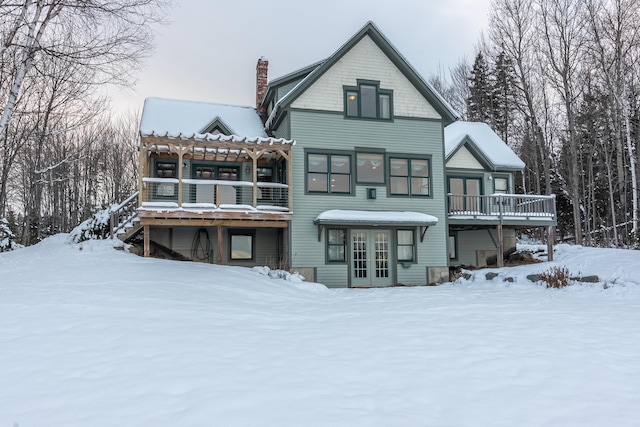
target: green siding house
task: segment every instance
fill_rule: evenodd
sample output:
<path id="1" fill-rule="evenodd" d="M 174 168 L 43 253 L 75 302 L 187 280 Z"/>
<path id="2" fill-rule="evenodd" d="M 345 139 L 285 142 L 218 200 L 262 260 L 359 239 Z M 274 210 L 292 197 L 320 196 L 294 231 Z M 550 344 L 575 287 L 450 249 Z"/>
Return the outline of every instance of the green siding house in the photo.
<path id="1" fill-rule="evenodd" d="M 445 100 L 413 69 L 373 23 L 369 22 L 327 59 L 268 82 L 268 60 L 260 57 L 256 70 L 256 108 L 151 98 L 146 100 L 140 127 L 140 187 L 138 195 L 122 205 L 122 210 L 135 213 L 139 225 L 123 235 L 125 239 L 142 230 L 147 257 L 157 247 L 167 248 L 193 260 L 233 265 L 266 265 L 300 272 L 305 278 L 334 287 L 365 287 L 433 284 L 448 280 L 451 264 L 483 265 L 515 246 L 516 228 L 556 225 L 552 199 L 511 194 L 514 188 L 513 173 L 525 167 L 519 159 L 486 125 L 457 122 L 457 115 Z M 115 213 L 112 222 L 115 233 L 127 215 Z"/>

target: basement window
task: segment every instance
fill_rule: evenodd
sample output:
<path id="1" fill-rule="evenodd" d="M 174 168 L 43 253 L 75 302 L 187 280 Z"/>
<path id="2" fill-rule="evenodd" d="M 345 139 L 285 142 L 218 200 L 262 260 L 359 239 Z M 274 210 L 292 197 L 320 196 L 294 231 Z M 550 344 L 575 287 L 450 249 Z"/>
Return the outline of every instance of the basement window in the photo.
<path id="1" fill-rule="evenodd" d="M 239 231 L 229 231 L 230 243 L 230 260 L 243 260 L 245 261 L 254 259 L 254 242 L 255 232 Z"/>

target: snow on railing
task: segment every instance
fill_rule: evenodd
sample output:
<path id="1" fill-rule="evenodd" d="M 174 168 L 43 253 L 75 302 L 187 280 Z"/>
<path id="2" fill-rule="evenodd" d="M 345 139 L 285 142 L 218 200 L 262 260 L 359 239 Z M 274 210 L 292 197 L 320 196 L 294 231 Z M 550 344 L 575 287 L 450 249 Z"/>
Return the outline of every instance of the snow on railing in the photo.
<path id="1" fill-rule="evenodd" d="M 142 207 L 155 208 L 164 207 L 210 209 L 241 209 L 251 208 L 264 211 L 270 211 L 289 212 L 288 194 L 289 188 L 288 184 L 264 182 L 254 183 L 250 181 L 186 179 L 179 180 L 174 178 L 159 178 L 143 177 L 143 189 L 141 197 Z"/>
<path id="2" fill-rule="evenodd" d="M 125 225 L 137 217 L 137 211 L 139 192 L 135 192 L 113 210 L 110 215 L 110 238 L 113 238 L 119 230 L 125 227 Z"/>
<path id="3" fill-rule="evenodd" d="M 527 195 L 513 194 L 473 195 L 459 195 L 448 193 L 448 212 L 450 217 L 461 216 L 486 217 L 488 216 L 500 218 L 509 217 L 543 217 L 555 219 L 556 214 L 555 199 L 555 195 Z"/>

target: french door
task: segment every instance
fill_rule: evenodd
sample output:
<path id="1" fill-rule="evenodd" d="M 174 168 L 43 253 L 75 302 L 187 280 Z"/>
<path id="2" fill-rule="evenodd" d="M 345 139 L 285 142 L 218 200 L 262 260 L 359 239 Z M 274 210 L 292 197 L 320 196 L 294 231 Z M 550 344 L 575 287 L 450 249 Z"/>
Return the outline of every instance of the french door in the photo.
<path id="1" fill-rule="evenodd" d="M 455 196 L 450 201 L 450 209 L 453 211 L 469 211 L 482 212 L 482 207 L 481 193 L 482 191 L 482 182 L 480 178 L 467 178 L 449 177 L 448 180 L 449 193 Z"/>
<path id="2" fill-rule="evenodd" d="M 352 230 L 350 239 L 351 265 L 351 286 L 356 287 L 381 286 L 388 286 L 392 284 L 393 277 L 392 264 L 390 257 L 391 253 L 391 234 L 389 230 L 365 229 L 360 230 Z"/>

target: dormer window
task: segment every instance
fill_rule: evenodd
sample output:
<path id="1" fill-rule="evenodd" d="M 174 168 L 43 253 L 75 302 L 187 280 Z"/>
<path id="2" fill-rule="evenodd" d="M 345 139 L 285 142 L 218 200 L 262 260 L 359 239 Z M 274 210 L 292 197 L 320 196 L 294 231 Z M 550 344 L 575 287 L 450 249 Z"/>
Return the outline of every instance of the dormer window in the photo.
<path id="1" fill-rule="evenodd" d="M 379 82 L 365 81 L 358 81 L 358 87 L 345 87 L 345 117 L 391 120 L 392 114 L 392 91 L 379 88 Z"/>

